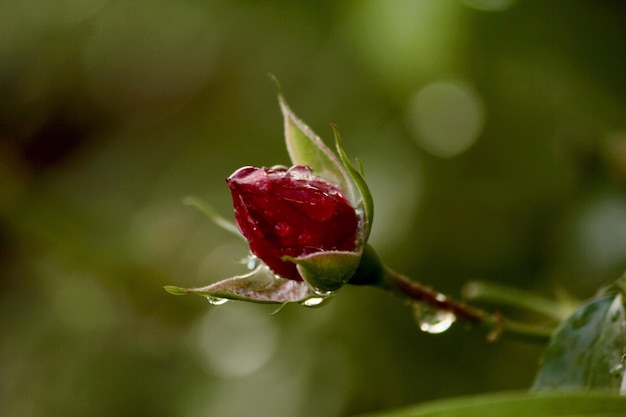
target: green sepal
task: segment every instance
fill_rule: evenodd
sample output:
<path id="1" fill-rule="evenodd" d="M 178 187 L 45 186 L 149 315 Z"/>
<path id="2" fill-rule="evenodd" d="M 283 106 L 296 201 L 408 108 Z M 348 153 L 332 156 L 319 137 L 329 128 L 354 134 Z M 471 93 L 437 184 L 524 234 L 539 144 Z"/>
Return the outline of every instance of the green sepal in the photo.
<path id="1" fill-rule="evenodd" d="M 183 204 L 191 206 L 199 210 L 215 224 L 225 230 L 245 240 L 245 238 L 240 232 L 236 225 L 222 217 L 214 208 L 207 203 L 196 197 L 188 196 L 183 200 Z"/>
<path id="2" fill-rule="evenodd" d="M 359 168 L 357 169 L 352 162 L 351 162 L 343 148 L 340 133 L 334 124 L 332 126 L 335 137 L 335 144 L 341 160 L 344 166 L 359 190 L 364 211 L 364 218 L 362 230 L 361 244 L 365 245 L 369 237 L 374 214 L 374 208 L 373 199 L 367 183 L 365 179 L 362 165 L 359 162 Z"/>
<path id="3" fill-rule="evenodd" d="M 374 286 L 386 290 L 390 289 L 389 284 L 385 279 L 385 267 L 380 258 L 372 246 L 368 244 L 366 244 L 360 258 L 358 267 L 347 283 L 353 285 L 365 285 Z"/>
<path id="4" fill-rule="evenodd" d="M 276 85 L 279 103 L 284 119 L 284 125 L 286 145 L 289 155 L 293 165 L 299 165 L 308 166 L 313 172 L 317 176 L 340 188 L 352 200 L 355 195 L 353 186 L 345 169 L 333 153 L 314 132 L 313 130 L 297 117 L 286 102 L 276 78 L 270 75 Z"/>
<path id="5" fill-rule="evenodd" d="M 298 271 L 306 283 L 319 294 L 336 291 L 350 279 L 356 270 L 359 264 L 361 256 L 361 252 L 335 251 L 324 251 L 293 258 L 295 257 L 284 256 L 283 259 L 296 263 Z"/>
<path id="6" fill-rule="evenodd" d="M 268 304 L 303 303 L 308 299 L 320 297 L 305 283 L 281 278 L 272 273 L 264 264 L 248 274 L 229 278 L 204 287 L 194 288 L 184 288 L 173 286 L 165 286 L 164 289 L 171 294 L 178 295 L 194 294 L 212 299 L 234 300 Z"/>

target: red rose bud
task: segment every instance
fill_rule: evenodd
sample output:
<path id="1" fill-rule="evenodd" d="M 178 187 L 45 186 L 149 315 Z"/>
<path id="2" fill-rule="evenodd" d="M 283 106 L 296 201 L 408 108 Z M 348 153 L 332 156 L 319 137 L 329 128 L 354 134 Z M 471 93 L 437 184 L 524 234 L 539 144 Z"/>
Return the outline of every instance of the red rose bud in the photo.
<path id="1" fill-rule="evenodd" d="M 282 260 L 283 256 L 297 257 L 323 251 L 355 251 L 358 228 L 358 220 L 355 210 L 339 188 L 313 175 L 310 169 L 304 166 L 294 166 L 288 170 L 247 167 L 240 168 L 226 180 L 232 194 L 235 212 L 235 218 L 239 229 L 248 241 L 253 254 L 263 261 L 273 272 L 284 278 L 299 281 L 303 280 L 293 262 Z"/>

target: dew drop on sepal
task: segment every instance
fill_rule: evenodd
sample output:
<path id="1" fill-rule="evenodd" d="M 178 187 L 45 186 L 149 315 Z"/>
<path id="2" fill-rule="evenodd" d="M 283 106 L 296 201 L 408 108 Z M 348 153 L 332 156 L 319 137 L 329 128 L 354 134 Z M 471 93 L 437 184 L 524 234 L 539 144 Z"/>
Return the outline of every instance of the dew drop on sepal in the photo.
<path id="1" fill-rule="evenodd" d="M 244 262 L 249 270 L 255 270 L 260 264 L 261 263 L 260 259 L 253 255 L 250 255 L 249 257 L 244 260 Z"/>
<path id="2" fill-rule="evenodd" d="M 328 299 L 325 297 L 311 297 L 301 302 L 301 305 L 308 307 L 316 307 L 321 305 Z"/>
<path id="3" fill-rule="evenodd" d="M 327 291 L 312 287 L 312 292 L 313 290 L 314 294 L 324 299 L 325 299 L 333 295 L 334 295 L 334 291 Z"/>
<path id="4" fill-rule="evenodd" d="M 206 297 L 209 303 L 216 306 L 225 304 L 225 303 L 229 301 L 228 299 L 215 297 L 209 296 Z"/>
<path id="5" fill-rule="evenodd" d="M 439 334 L 448 330 L 456 320 L 456 316 L 452 312 L 434 308 L 422 303 L 413 303 L 412 307 L 415 320 L 417 321 L 420 330 L 432 334 Z"/>

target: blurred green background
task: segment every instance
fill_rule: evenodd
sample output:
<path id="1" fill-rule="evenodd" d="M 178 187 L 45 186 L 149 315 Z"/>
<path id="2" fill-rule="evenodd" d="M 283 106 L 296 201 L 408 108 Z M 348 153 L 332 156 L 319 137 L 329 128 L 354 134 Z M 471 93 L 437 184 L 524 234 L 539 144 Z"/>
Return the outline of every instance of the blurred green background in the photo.
<path id="1" fill-rule="evenodd" d="M 420 333 L 406 304 L 375 289 L 346 287 L 323 309 L 289 306 L 273 317 L 274 307 L 234 303 L 215 308 L 199 297 L 173 297 L 162 290 L 162 285 L 201 286 L 245 271 L 236 261 L 246 255 L 246 245 L 215 226 L 194 209 L 181 205 L 184 196 L 197 194 L 231 218 L 230 196 L 223 179 L 240 166 L 287 164 L 281 117 L 268 71 L 276 74 L 294 111 L 328 141 L 332 138 L 329 121 L 339 125 L 347 152 L 364 163 L 377 209 L 371 241 L 392 267 L 458 297 L 465 282 L 479 278 L 549 296 L 588 298 L 602 285 L 618 277 L 626 267 L 626 9 L 622 2 L 569 0 L 388 0 L 291 2 L 287 1 L 113 0 L 0 0 L 0 414 L 4 416 L 345 416 L 439 398 L 491 391 L 528 388 L 543 347 L 510 341 L 487 344 L 482 333 L 457 325 L 441 336 Z"/>

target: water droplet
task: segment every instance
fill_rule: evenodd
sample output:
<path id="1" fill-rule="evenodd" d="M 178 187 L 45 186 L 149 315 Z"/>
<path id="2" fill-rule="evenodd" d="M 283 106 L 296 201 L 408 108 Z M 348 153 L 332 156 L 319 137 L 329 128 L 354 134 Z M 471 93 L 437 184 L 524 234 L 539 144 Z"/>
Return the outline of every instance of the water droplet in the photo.
<path id="1" fill-rule="evenodd" d="M 291 168 L 286 172 L 293 178 L 296 179 L 309 179 L 313 176 L 310 168 L 305 166 L 295 166 Z"/>
<path id="2" fill-rule="evenodd" d="M 333 295 L 334 293 L 334 292 L 329 290 L 327 291 L 321 290 L 316 288 L 312 288 L 314 293 L 318 296 L 319 296 L 325 299 Z"/>
<path id="3" fill-rule="evenodd" d="M 249 270 L 253 270 L 257 268 L 259 266 L 261 262 L 259 258 L 253 255 L 250 255 L 245 263 L 247 267 Z"/>
<path id="4" fill-rule="evenodd" d="M 437 301 L 441 302 L 442 303 L 447 301 L 447 297 L 444 294 L 438 293 L 435 297 Z"/>
<path id="5" fill-rule="evenodd" d="M 287 171 L 288 169 L 288 167 L 284 165 L 274 165 L 270 167 L 271 170 L 280 171 Z"/>
<path id="6" fill-rule="evenodd" d="M 433 308 L 421 303 L 413 303 L 413 314 L 421 330 L 428 333 L 435 334 L 439 334 L 447 331 L 456 320 L 454 313 L 447 311 Z"/>
<path id="7" fill-rule="evenodd" d="M 263 232 L 259 227 L 255 220 L 249 216 L 248 216 L 244 219 L 247 223 L 248 228 L 247 229 L 252 235 L 257 237 L 258 238 L 264 238 L 264 236 Z"/>
<path id="8" fill-rule="evenodd" d="M 285 237 L 292 233 L 294 229 L 288 223 L 284 222 L 279 222 L 274 226 L 274 230 L 277 236 L 281 237 Z"/>
<path id="9" fill-rule="evenodd" d="M 323 297 L 312 297 L 305 300 L 301 303 L 303 306 L 310 307 L 315 307 L 320 305 L 327 299 Z"/>
<path id="10" fill-rule="evenodd" d="M 215 306 L 222 305 L 229 301 L 228 299 L 221 298 L 209 296 L 206 297 L 210 304 L 215 305 Z"/>
<path id="11" fill-rule="evenodd" d="M 301 213 L 305 217 L 315 222 L 322 223 L 329 221 L 335 214 L 337 203 L 333 198 L 323 191 L 313 188 L 303 189 L 299 188 L 297 189 L 283 189 L 281 196 L 285 202 Z"/>
<path id="12" fill-rule="evenodd" d="M 309 245 L 314 241 L 315 237 L 313 234 L 306 230 L 305 230 L 298 236 L 297 240 L 297 244 L 301 246 L 305 246 Z"/>

